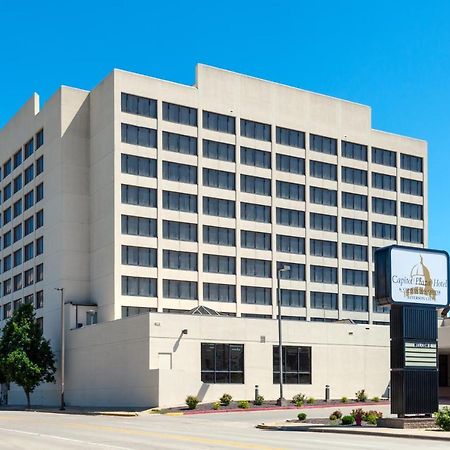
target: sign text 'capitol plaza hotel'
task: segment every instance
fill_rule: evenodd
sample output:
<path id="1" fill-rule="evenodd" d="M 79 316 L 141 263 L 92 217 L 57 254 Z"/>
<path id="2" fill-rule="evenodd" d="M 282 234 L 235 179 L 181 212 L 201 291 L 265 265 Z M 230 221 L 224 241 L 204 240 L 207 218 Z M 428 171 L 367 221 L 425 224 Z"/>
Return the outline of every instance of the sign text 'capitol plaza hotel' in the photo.
<path id="1" fill-rule="evenodd" d="M 357 388 L 366 388 L 374 395 L 383 395 L 389 379 L 389 349 L 387 308 L 374 304 L 374 249 L 395 243 L 417 247 L 427 246 L 427 148 L 425 142 L 372 129 L 369 107 L 209 67 L 198 65 L 195 86 L 182 85 L 127 72 L 115 70 L 91 92 L 62 86 L 40 110 L 38 95 L 34 95 L 0 132 L 2 222 L 0 319 L 5 320 L 21 302 L 33 302 L 45 333 L 59 352 L 60 315 L 59 288 L 63 287 L 67 304 L 67 361 L 66 397 L 68 404 L 144 404 L 149 406 L 179 403 L 190 393 L 209 401 L 225 391 L 249 399 L 256 383 L 266 398 L 277 398 L 276 347 L 277 268 L 287 264 L 291 269 L 281 274 L 281 296 L 286 358 L 287 396 L 300 391 L 319 396 L 325 384 L 331 384 L 333 396 L 354 394 L 345 390 L 351 373 Z M 56 402 L 58 386 L 46 386 L 37 392 L 42 403 Z M 12 390 L 9 398 L 20 400 L 20 392 Z"/>

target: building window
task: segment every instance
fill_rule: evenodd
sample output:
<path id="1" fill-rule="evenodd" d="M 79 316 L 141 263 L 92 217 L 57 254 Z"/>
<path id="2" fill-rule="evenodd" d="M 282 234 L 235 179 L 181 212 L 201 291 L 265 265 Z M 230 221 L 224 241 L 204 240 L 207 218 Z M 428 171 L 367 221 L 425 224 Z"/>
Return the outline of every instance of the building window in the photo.
<path id="1" fill-rule="evenodd" d="M 3 192 L 3 201 L 7 201 L 11 196 L 12 194 L 11 183 L 9 183 L 4 187 Z"/>
<path id="2" fill-rule="evenodd" d="M 12 306 L 11 302 L 4 304 L 3 309 L 3 320 L 10 319 L 8 318 L 12 317 Z"/>
<path id="3" fill-rule="evenodd" d="M 36 213 L 36 229 L 38 229 L 44 225 L 44 217 L 43 210 L 41 210 Z"/>
<path id="4" fill-rule="evenodd" d="M 20 199 L 14 203 L 13 208 L 13 214 L 14 218 L 15 218 L 22 214 L 22 199 Z"/>
<path id="5" fill-rule="evenodd" d="M 311 384 L 311 347 L 283 346 L 282 349 L 283 375 L 283 383 L 288 384 Z M 280 371 L 279 350 L 279 346 L 273 346 L 273 383 L 276 384 L 280 382 Z"/>
<path id="6" fill-rule="evenodd" d="M 156 279 L 148 278 L 126 276 L 122 276 L 122 295 L 127 296 L 157 297 L 157 284 Z"/>
<path id="7" fill-rule="evenodd" d="M 373 299 L 373 312 L 376 313 L 382 313 L 389 314 L 390 312 L 390 307 L 386 306 L 383 306 L 379 305 L 378 300 L 374 298 Z"/>
<path id="8" fill-rule="evenodd" d="M 322 214 L 316 213 L 310 213 L 310 228 L 314 230 L 319 230 L 333 232 L 337 232 L 337 217 L 329 215 Z"/>
<path id="9" fill-rule="evenodd" d="M 310 281 L 312 282 L 330 284 L 337 284 L 338 280 L 337 271 L 337 267 L 331 267 L 311 265 L 310 268 Z"/>
<path id="10" fill-rule="evenodd" d="M 241 286 L 241 302 L 246 304 L 272 305 L 272 297 L 271 288 L 258 287 L 250 286 Z"/>
<path id="11" fill-rule="evenodd" d="M 333 164 L 326 163 L 312 160 L 310 160 L 310 176 L 314 177 L 333 181 L 337 181 L 337 166 Z"/>
<path id="12" fill-rule="evenodd" d="M 418 196 L 422 196 L 423 194 L 423 185 L 421 181 L 418 181 L 410 179 L 405 178 L 401 178 L 401 192 L 405 194 L 413 195 Z"/>
<path id="13" fill-rule="evenodd" d="M 300 264 L 289 262 L 279 262 L 278 260 L 277 265 L 278 269 L 287 265 L 291 268 L 287 271 L 280 273 L 280 278 L 289 280 L 298 281 L 305 281 L 305 264 Z"/>
<path id="14" fill-rule="evenodd" d="M 134 235 L 138 236 L 157 237 L 157 223 L 156 219 L 151 219 L 142 217 L 123 215 L 121 217 L 121 226 L 122 234 Z"/>
<path id="15" fill-rule="evenodd" d="M 361 295 L 357 295 L 343 294 L 343 308 L 345 311 L 349 311 L 368 312 L 368 297 Z"/>
<path id="16" fill-rule="evenodd" d="M 156 178 L 157 174 L 157 163 L 155 159 L 153 159 L 131 155 L 125 154 L 121 154 L 121 172 L 127 174 L 149 177 Z"/>
<path id="17" fill-rule="evenodd" d="M 421 229 L 403 226 L 401 228 L 401 240 L 404 242 L 414 243 L 419 244 L 423 244 L 423 230 Z"/>
<path id="18" fill-rule="evenodd" d="M 422 205 L 414 204 L 403 202 L 401 202 L 401 217 L 406 218 L 418 220 L 423 220 L 423 207 Z"/>
<path id="19" fill-rule="evenodd" d="M 22 264 L 23 260 L 22 251 L 22 249 L 17 249 L 13 254 L 13 261 L 14 267 L 16 267 Z M 43 238 L 39 238 L 36 242 L 36 253 L 39 254 L 37 249 L 42 250 L 43 244 Z"/>
<path id="20" fill-rule="evenodd" d="M 34 303 L 34 295 L 32 294 L 28 295 L 27 294 L 24 298 L 24 304 L 29 304 L 33 305 Z"/>
<path id="21" fill-rule="evenodd" d="M 198 297 L 197 292 L 197 283 L 191 281 L 169 280 L 163 280 L 163 298 L 186 299 L 197 300 Z"/>
<path id="22" fill-rule="evenodd" d="M 277 170 L 284 172 L 297 174 L 304 175 L 305 173 L 305 159 L 296 157 L 282 154 L 276 154 L 276 166 Z"/>
<path id="23" fill-rule="evenodd" d="M 25 220 L 24 224 L 25 232 L 25 236 L 29 235 L 30 233 L 34 231 L 34 217 L 32 216 Z"/>
<path id="24" fill-rule="evenodd" d="M 22 224 L 18 224 L 15 228 L 14 226 L 13 232 L 14 242 L 16 242 L 21 239 L 22 239 Z"/>
<path id="25" fill-rule="evenodd" d="M 163 238 L 168 239 L 184 241 L 197 242 L 197 226 L 196 224 L 181 222 L 163 220 Z"/>
<path id="26" fill-rule="evenodd" d="M 197 271 L 197 254 L 192 252 L 188 252 L 171 250 L 163 250 L 163 267 L 168 269 L 179 270 L 193 271 Z M 155 254 L 155 267 L 156 265 L 156 252 Z"/>
<path id="27" fill-rule="evenodd" d="M 36 283 L 37 283 L 43 280 L 44 276 L 44 267 L 42 263 L 38 265 L 37 265 L 35 269 L 35 273 Z"/>
<path id="28" fill-rule="evenodd" d="M 141 146 L 149 148 L 157 148 L 157 133 L 155 129 L 147 128 L 124 123 L 121 123 L 121 142 Z"/>
<path id="29" fill-rule="evenodd" d="M 134 205 L 150 207 L 157 207 L 157 194 L 156 189 L 153 189 L 144 187 L 121 184 L 121 200 L 123 204 L 127 204 Z"/>
<path id="30" fill-rule="evenodd" d="M 231 190 L 235 190 L 235 173 L 225 171 L 206 168 L 203 168 L 203 185 L 205 186 L 223 189 Z"/>
<path id="31" fill-rule="evenodd" d="M 197 138 L 169 132 L 163 131 L 163 149 L 169 151 L 192 155 L 197 155 Z"/>
<path id="32" fill-rule="evenodd" d="M 301 131 L 298 131 L 280 127 L 276 127 L 276 140 L 277 144 L 278 144 L 305 149 L 305 133 Z"/>
<path id="33" fill-rule="evenodd" d="M 186 212 L 197 213 L 197 195 L 168 191 L 163 191 L 163 208 L 165 209 Z"/>
<path id="34" fill-rule="evenodd" d="M 4 233 L 3 238 L 3 249 L 7 248 L 8 247 L 12 244 L 12 235 L 11 231 L 7 231 L 9 232 Z"/>
<path id="35" fill-rule="evenodd" d="M 221 383 L 228 384 L 244 384 L 244 344 L 229 344 L 201 343 L 201 382 L 206 383 L 217 384 Z"/>
<path id="36" fill-rule="evenodd" d="M 373 147 L 372 150 L 372 162 L 378 164 L 387 166 L 392 167 L 396 167 L 396 153 L 392 151 Z"/>
<path id="37" fill-rule="evenodd" d="M 3 272 L 5 272 L 9 271 L 12 267 L 12 256 L 10 255 L 5 255 L 3 259 Z"/>
<path id="38" fill-rule="evenodd" d="M 372 187 L 374 188 L 391 191 L 396 191 L 396 180 L 395 176 L 388 175 L 380 173 L 373 172 L 372 175 Z"/>
<path id="39" fill-rule="evenodd" d="M 346 218 L 342 218 L 342 233 L 347 234 L 361 236 L 368 236 L 367 225 L 367 221 L 363 220 Z"/>
<path id="40" fill-rule="evenodd" d="M 31 165 L 29 167 L 25 169 L 24 175 L 25 181 L 25 185 L 32 181 L 34 177 L 34 167 L 35 166 Z"/>
<path id="41" fill-rule="evenodd" d="M 214 141 L 203 139 L 203 156 L 207 158 L 224 161 L 235 162 L 235 145 Z"/>
<path id="42" fill-rule="evenodd" d="M 235 257 L 215 255 L 207 254 L 203 254 L 203 271 L 210 273 L 233 274 L 237 273 L 236 272 L 236 259 Z"/>
<path id="43" fill-rule="evenodd" d="M 18 274 L 13 277 L 13 288 L 14 292 L 18 291 L 18 290 L 22 289 L 22 274 Z"/>
<path id="44" fill-rule="evenodd" d="M 272 277 L 271 261 L 261 260 L 259 259 L 241 258 L 241 275 L 244 276 L 270 278 Z"/>
<path id="45" fill-rule="evenodd" d="M 14 180 L 13 184 L 14 186 L 14 193 L 16 193 L 22 189 L 22 174 L 19 174 Z"/>
<path id="46" fill-rule="evenodd" d="M 271 142 L 271 126 L 267 124 L 252 121 L 244 119 L 241 119 L 240 125 L 241 127 L 241 136 L 259 140 Z"/>
<path id="47" fill-rule="evenodd" d="M 400 165 L 402 169 L 422 173 L 423 171 L 423 159 L 420 157 L 413 156 L 411 155 L 401 154 L 401 161 Z"/>
<path id="48" fill-rule="evenodd" d="M 303 228 L 305 227 L 305 215 L 304 211 L 293 210 L 285 208 L 276 208 L 276 223 L 280 225 L 288 226 L 292 227 Z"/>
<path id="49" fill-rule="evenodd" d="M 253 231 L 241 230 L 241 248 L 249 248 L 263 250 L 271 250 L 271 234 L 269 233 L 257 232 Z"/>
<path id="50" fill-rule="evenodd" d="M 332 155 L 337 155 L 337 140 L 332 138 L 311 134 L 310 135 L 310 150 Z"/>
<path id="51" fill-rule="evenodd" d="M 222 132 L 230 134 L 235 134 L 235 118 L 230 116 L 211 112 L 203 111 L 203 128 L 215 131 Z"/>
<path id="52" fill-rule="evenodd" d="M 31 156 L 34 150 L 34 140 L 32 139 L 25 144 L 24 149 L 24 159 L 26 159 L 30 156 Z"/>
<path id="53" fill-rule="evenodd" d="M 32 242 L 24 246 L 24 258 L 25 262 L 30 260 L 33 258 L 34 254 L 33 255 L 34 251 L 33 243 Z"/>
<path id="54" fill-rule="evenodd" d="M 4 280 L 3 285 L 3 294 L 4 296 L 10 294 L 11 294 L 12 290 L 11 278 Z"/>
<path id="55" fill-rule="evenodd" d="M 357 286 L 368 287 L 368 275 L 367 271 L 348 269 L 343 269 L 342 271 L 343 279 L 342 283 L 345 285 L 353 286 Z"/>
<path id="56" fill-rule="evenodd" d="M 305 254 L 305 239 L 301 237 L 290 236 L 286 235 L 281 235 L 277 234 L 276 239 L 276 244 L 278 253 L 279 252 L 295 254 Z"/>
<path id="57" fill-rule="evenodd" d="M 203 242 L 209 244 L 216 245 L 235 246 L 235 230 L 230 228 L 217 227 L 213 226 L 203 225 Z"/>
<path id="58" fill-rule="evenodd" d="M 271 196 L 271 180 L 266 178 L 252 176 L 241 174 L 240 183 L 241 191 L 244 192 L 253 194 Z"/>
<path id="59" fill-rule="evenodd" d="M 27 270 L 24 273 L 24 283 L 25 287 L 31 286 L 34 282 L 34 269 L 32 268 Z"/>
<path id="60" fill-rule="evenodd" d="M 165 102 L 163 102 L 163 119 L 170 122 L 182 124 L 197 127 L 197 109 L 191 107 L 183 106 Z"/>
<path id="61" fill-rule="evenodd" d="M 346 243 L 342 243 L 342 258 L 347 260 L 360 261 L 368 261 L 368 251 L 367 246 L 352 244 Z"/>
<path id="62" fill-rule="evenodd" d="M 40 148 L 44 143 L 44 131 L 42 128 L 35 136 L 36 145 L 36 149 Z"/>
<path id="63" fill-rule="evenodd" d="M 153 118 L 157 118 L 157 102 L 156 100 L 138 96 L 126 93 L 121 93 L 121 111 L 124 112 L 147 117 Z"/>
<path id="64" fill-rule="evenodd" d="M 36 256 L 38 256 L 42 254 L 44 250 L 44 239 L 45 238 L 41 237 L 36 240 Z"/>
<path id="65" fill-rule="evenodd" d="M 310 189 L 310 202 L 316 204 L 331 206 L 337 206 L 337 191 L 311 186 Z"/>
<path id="66" fill-rule="evenodd" d="M 336 293 L 316 292 L 311 292 L 311 308 L 318 309 L 333 310 L 337 310 L 338 297 Z"/>
<path id="67" fill-rule="evenodd" d="M 355 194 L 346 192 L 342 192 L 342 207 L 348 209 L 356 210 L 361 211 L 367 211 L 367 196 L 365 195 Z"/>
<path id="68" fill-rule="evenodd" d="M 227 303 L 236 303 L 236 286 L 234 285 L 223 284 L 211 283 L 203 283 L 203 300 L 208 301 L 215 301 Z"/>
<path id="69" fill-rule="evenodd" d="M 367 146 L 350 142 L 342 141 L 342 156 L 352 159 L 364 161 L 367 161 Z"/>
<path id="70" fill-rule="evenodd" d="M 384 223 L 372 222 L 372 237 L 381 239 L 392 240 L 396 240 L 396 225 L 388 224 Z"/>
<path id="71" fill-rule="evenodd" d="M 173 162 L 163 161 L 163 178 L 166 180 L 179 182 L 183 183 L 196 184 L 197 182 L 197 167 L 189 165 L 176 163 Z"/>
<path id="72" fill-rule="evenodd" d="M 36 176 L 37 176 L 43 172 L 44 168 L 44 156 L 42 156 L 37 159 L 35 164 L 36 166 Z"/>
<path id="73" fill-rule="evenodd" d="M 293 183 L 281 181 L 276 181 L 276 195 L 278 198 L 282 198 L 290 200 L 299 201 L 305 201 L 305 189 L 304 185 Z"/>
<path id="74" fill-rule="evenodd" d="M 33 206 L 34 202 L 34 191 L 30 191 L 25 195 L 24 200 L 24 209 L 27 210 Z M 42 200 L 43 194 L 43 185 L 42 183 L 36 187 L 36 201 Z"/>
<path id="75" fill-rule="evenodd" d="M 20 149 L 14 154 L 13 161 L 13 168 L 15 169 L 20 166 L 20 165 L 22 162 L 22 149 Z"/>
<path id="76" fill-rule="evenodd" d="M 343 182 L 351 184 L 363 186 L 367 186 L 367 171 L 348 167 L 343 166 L 341 169 L 341 178 Z"/>
<path id="77" fill-rule="evenodd" d="M 310 255 L 315 256 L 333 258 L 337 258 L 337 243 L 333 241 L 324 240 L 310 239 Z"/>
<path id="78" fill-rule="evenodd" d="M 203 197 L 203 214 L 213 216 L 231 218 L 235 218 L 235 201 L 208 197 Z"/>
<path id="79" fill-rule="evenodd" d="M 264 151 L 246 147 L 241 147 L 240 152 L 240 160 L 241 164 L 257 167 L 271 169 L 271 153 Z"/>
<path id="80" fill-rule="evenodd" d="M 385 199 L 376 197 L 372 197 L 372 212 L 374 213 L 395 216 L 396 214 L 396 201 L 394 200 Z"/>
<path id="81" fill-rule="evenodd" d="M 12 167 L 11 159 L 8 159 L 3 165 L 3 178 L 5 178 L 11 173 Z"/>
<path id="82" fill-rule="evenodd" d="M 240 210 L 241 219 L 243 220 L 267 223 L 271 223 L 271 207 L 267 206 L 242 202 L 241 203 L 241 212 Z"/>
<path id="83" fill-rule="evenodd" d="M 127 265 L 139 266 L 150 267 L 157 267 L 157 254 L 156 249 L 152 248 L 141 247 L 131 246 L 122 245 L 122 264 Z"/>
<path id="84" fill-rule="evenodd" d="M 306 307 L 305 296 L 305 291 L 286 289 L 281 289 L 281 302 L 282 306 L 293 307 Z"/>

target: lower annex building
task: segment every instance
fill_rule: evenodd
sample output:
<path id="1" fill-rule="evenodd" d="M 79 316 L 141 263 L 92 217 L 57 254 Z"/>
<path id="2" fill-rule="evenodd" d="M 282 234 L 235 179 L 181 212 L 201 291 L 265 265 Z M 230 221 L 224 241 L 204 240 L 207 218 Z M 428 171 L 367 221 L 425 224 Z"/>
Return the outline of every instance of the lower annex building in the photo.
<path id="1" fill-rule="evenodd" d="M 54 288 L 64 288 L 67 327 L 66 404 L 154 406 L 181 403 L 189 393 L 208 401 L 217 399 L 225 390 L 240 398 L 252 398 L 255 383 L 266 398 L 277 398 L 277 269 L 288 265 L 290 269 L 280 274 L 287 398 L 300 391 L 319 398 L 328 383 L 333 397 L 350 396 L 363 387 L 372 395 L 384 395 L 389 381 L 388 310 L 373 303 L 373 250 L 394 242 L 419 247 L 427 246 L 427 147 L 424 141 L 373 130 L 369 107 L 198 64 L 195 85 L 187 86 L 114 69 L 92 92 L 62 86 L 40 110 L 38 95 L 34 95 L 0 132 L 2 212 L 0 318 L 5 321 L 21 302 L 32 302 L 45 333 L 59 356 L 60 324 L 60 293 Z M 57 404 L 59 385 L 42 386 L 34 395 L 34 403 Z M 23 402 L 22 393 L 12 385 L 9 396 L 11 402 Z"/>

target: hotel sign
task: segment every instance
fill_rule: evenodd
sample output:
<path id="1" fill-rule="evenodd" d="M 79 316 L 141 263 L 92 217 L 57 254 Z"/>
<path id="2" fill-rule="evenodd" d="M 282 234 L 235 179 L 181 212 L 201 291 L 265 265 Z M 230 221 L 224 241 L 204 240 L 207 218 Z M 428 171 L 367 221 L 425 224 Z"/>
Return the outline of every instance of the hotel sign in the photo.
<path id="1" fill-rule="evenodd" d="M 375 282 L 375 294 L 380 304 L 412 304 L 442 308 L 448 305 L 449 301 L 449 257 L 446 252 L 415 248 L 403 247 L 395 245 L 380 249 L 375 252 L 375 272 L 377 276 Z"/>

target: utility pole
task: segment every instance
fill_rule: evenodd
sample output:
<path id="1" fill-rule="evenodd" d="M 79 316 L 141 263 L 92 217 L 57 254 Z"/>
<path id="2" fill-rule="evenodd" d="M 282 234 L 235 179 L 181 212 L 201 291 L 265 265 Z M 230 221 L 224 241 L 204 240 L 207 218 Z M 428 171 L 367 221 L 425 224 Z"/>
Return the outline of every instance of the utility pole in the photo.
<path id="1" fill-rule="evenodd" d="M 65 331 L 64 296 L 64 288 L 56 288 L 54 289 L 60 292 L 61 304 L 61 325 L 60 323 L 61 331 L 61 341 L 60 339 L 61 347 L 61 399 L 60 410 L 65 410 L 64 396 L 64 392 L 65 386 L 64 387 L 65 379 Z"/>

